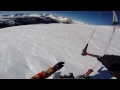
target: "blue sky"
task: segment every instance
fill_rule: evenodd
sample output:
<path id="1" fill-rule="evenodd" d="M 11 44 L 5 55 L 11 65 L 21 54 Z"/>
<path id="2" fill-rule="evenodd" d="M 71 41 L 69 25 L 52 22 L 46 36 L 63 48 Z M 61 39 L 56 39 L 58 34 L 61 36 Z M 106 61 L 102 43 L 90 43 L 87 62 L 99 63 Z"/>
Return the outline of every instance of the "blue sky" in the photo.
<path id="1" fill-rule="evenodd" d="M 6 14 L 21 13 L 42 13 L 55 14 L 63 16 L 76 20 L 82 21 L 89 24 L 93 24 L 97 25 L 95 24 L 104 25 L 111 25 L 112 21 L 112 11 L 4 11 L 0 11 L 0 14 Z M 119 19 L 120 15 L 120 11 L 116 11 L 119 21 L 120 21 L 120 17 Z M 101 14 L 99 22 L 98 23 L 98 19 L 100 12 L 101 12 Z"/>

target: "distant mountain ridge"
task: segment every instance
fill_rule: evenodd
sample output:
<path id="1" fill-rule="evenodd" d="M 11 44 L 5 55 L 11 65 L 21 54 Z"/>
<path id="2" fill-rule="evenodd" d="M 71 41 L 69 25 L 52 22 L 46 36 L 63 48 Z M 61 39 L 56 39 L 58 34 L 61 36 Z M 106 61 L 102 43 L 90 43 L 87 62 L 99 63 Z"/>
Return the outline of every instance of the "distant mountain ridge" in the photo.
<path id="1" fill-rule="evenodd" d="M 17 13 L 15 14 L 1 15 L 0 18 L 0 28 L 8 27 L 13 26 L 23 25 L 34 24 L 46 24 L 53 23 L 68 24 L 86 24 L 84 22 L 76 21 L 62 16 L 58 16 L 53 14 L 27 14 L 21 13 Z"/>

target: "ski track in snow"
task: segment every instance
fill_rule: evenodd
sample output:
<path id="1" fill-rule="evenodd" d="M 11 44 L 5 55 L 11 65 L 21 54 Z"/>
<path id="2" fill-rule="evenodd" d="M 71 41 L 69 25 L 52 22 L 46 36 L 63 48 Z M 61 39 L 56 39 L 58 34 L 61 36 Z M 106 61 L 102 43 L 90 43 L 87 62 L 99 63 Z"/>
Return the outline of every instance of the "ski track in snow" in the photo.
<path id="1" fill-rule="evenodd" d="M 91 41 L 90 41 L 98 50 L 102 51 L 100 48 Z"/>
<path id="2" fill-rule="evenodd" d="M 90 57 L 86 56 L 87 57 L 81 56 L 82 51 L 91 35 L 93 30 L 94 26 L 89 25 L 71 24 L 38 24 L 36 25 L 31 25 L 17 26 L 0 29 L 0 78 L 3 79 L 5 78 L 14 79 L 18 78 L 19 79 L 23 78 L 28 79 L 32 77 L 34 75 L 44 70 L 46 70 L 50 67 L 53 67 L 56 63 L 60 61 L 64 61 L 65 62 L 65 66 L 60 70 L 57 72 L 61 71 L 61 74 L 68 74 L 69 72 L 73 72 L 75 76 L 83 74 L 90 68 L 93 68 L 97 61 L 95 58 Z M 105 39 L 105 37 L 108 38 L 111 32 L 111 27 L 108 28 L 103 26 L 97 26 L 96 31 L 88 49 L 90 53 L 94 53 L 100 55 L 103 53 L 103 49 L 105 48 L 104 41 L 107 44 L 108 39 Z M 108 49 L 107 53 L 110 54 L 120 54 L 120 47 L 118 46 L 114 47 L 112 46 Z M 91 75 L 93 79 L 96 78 L 94 75 L 98 74 L 98 70 L 104 65 L 100 64 L 94 69 L 94 71 Z M 114 41 L 118 41 L 119 36 L 118 32 L 117 35 L 115 32 Z M 104 76 L 101 76 L 102 74 L 98 77 L 100 78 L 105 79 L 108 78 L 103 75 Z M 52 79 L 52 76 L 49 78 L 48 79 Z M 119 32 L 120 34 L 120 31 L 116 31 Z M 112 45 L 114 45 L 113 42 Z"/>

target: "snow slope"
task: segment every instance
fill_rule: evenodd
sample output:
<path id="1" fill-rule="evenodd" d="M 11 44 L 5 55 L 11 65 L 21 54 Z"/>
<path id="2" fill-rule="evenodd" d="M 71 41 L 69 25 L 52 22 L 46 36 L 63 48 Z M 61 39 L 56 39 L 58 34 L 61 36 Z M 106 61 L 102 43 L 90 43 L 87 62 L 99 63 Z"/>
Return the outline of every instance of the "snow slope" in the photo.
<path id="1" fill-rule="evenodd" d="M 69 72 L 73 72 L 75 76 L 77 76 L 86 73 L 87 70 L 93 68 L 98 61 L 94 58 L 87 56 L 83 56 L 81 55 L 82 51 L 89 39 L 95 26 L 90 25 L 72 24 L 38 24 L 34 25 L 31 25 L 17 26 L 6 28 L 0 29 L 0 78 L 3 79 L 28 79 L 39 72 L 46 70 L 50 67 L 54 66 L 57 62 L 61 61 L 65 61 L 65 66 L 60 70 L 57 72 L 61 71 L 61 74 L 69 74 Z M 112 27 L 102 26 L 98 26 L 94 35 L 90 43 L 88 48 L 88 52 L 100 55 L 103 55 L 105 49 L 107 45 L 107 42 L 110 36 L 112 31 Z M 104 66 L 100 63 L 99 64 L 96 68 L 95 68 L 93 73 L 90 74 L 92 80 L 93 79 L 116 79 L 110 75 Z M 120 34 L 120 30 L 119 27 L 116 31 L 115 35 L 111 43 L 111 45 L 107 53 L 110 54 L 115 54 L 120 55 L 120 39 L 119 41 Z"/>

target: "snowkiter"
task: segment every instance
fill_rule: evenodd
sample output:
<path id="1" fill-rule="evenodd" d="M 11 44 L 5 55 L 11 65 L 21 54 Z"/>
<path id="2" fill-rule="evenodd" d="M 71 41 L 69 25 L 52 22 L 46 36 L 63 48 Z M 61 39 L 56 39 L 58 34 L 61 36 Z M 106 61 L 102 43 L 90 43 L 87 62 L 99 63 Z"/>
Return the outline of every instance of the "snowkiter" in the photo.
<path id="1" fill-rule="evenodd" d="M 63 66 L 64 62 L 59 62 L 54 66 L 49 68 L 48 70 L 44 71 L 41 72 L 37 74 L 30 78 L 33 79 L 46 79 L 47 78 L 60 69 L 64 66 L 64 64 Z"/>
<path id="2" fill-rule="evenodd" d="M 86 52 L 86 48 L 85 48 L 82 53 L 81 55 L 86 56 L 86 55 L 97 58 L 97 60 L 101 62 L 108 70 L 112 75 L 118 79 L 120 79 L 120 56 L 116 55 L 110 55 L 106 54 L 102 56 L 97 55 L 88 53 Z"/>
<path id="3" fill-rule="evenodd" d="M 62 65 L 66 62 L 59 62 L 53 67 L 48 68 L 48 70 L 44 71 L 41 72 L 37 74 L 30 78 L 33 79 L 46 79 L 47 78 L 57 71 L 61 69 L 64 65 Z M 92 71 L 93 73 L 92 69 L 89 69 L 85 74 L 77 76 L 78 77 L 74 77 L 73 73 L 70 73 L 70 75 L 59 75 L 58 79 L 59 78 L 63 78 L 62 79 L 66 78 L 71 79 L 89 79 L 89 75 Z"/>

